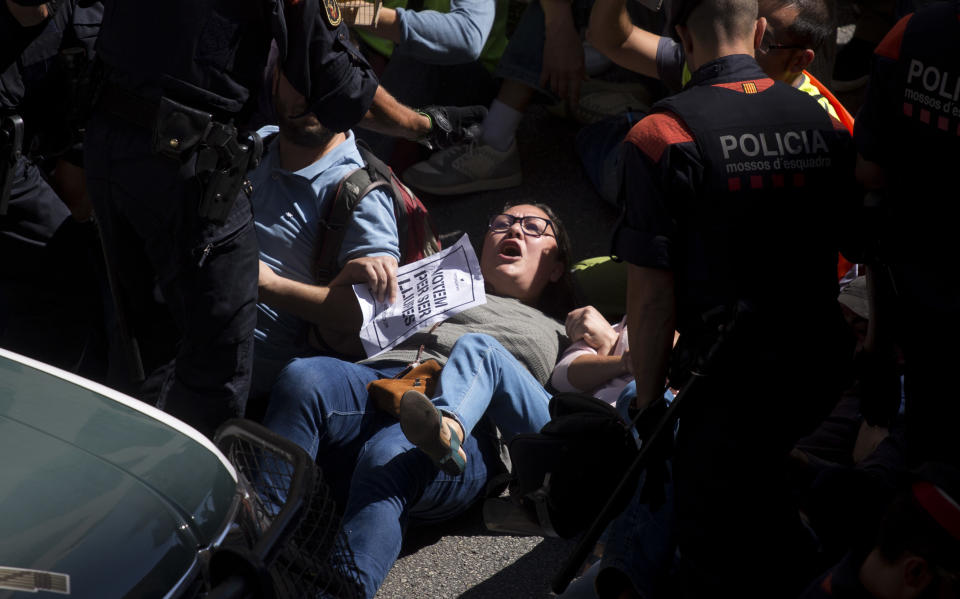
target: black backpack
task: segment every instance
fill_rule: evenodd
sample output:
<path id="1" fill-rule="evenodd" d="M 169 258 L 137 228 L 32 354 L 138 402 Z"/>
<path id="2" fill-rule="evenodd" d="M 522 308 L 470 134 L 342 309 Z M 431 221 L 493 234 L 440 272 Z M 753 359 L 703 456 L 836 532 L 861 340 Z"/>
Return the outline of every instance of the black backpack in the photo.
<path id="1" fill-rule="evenodd" d="M 510 499 L 492 498 L 485 507 L 485 521 L 491 530 L 509 531 L 511 523 L 501 524 L 514 517 L 499 518 L 498 514 L 506 514 L 503 502 L 509 501 L 537 523 L 545 536 L 571 538 L 590 526 L 609 500 L 639 452 L 637 443 L 628 424 L 612 406 L 596 398 L 581 394 L 563 393 L 552 397 L 549 406 L 551 419 L 539 433 L 518 434 L 508 443 L 513 472 L 509 483 Z M 622 510 L 630 499 L 629 494 L 623 501 Z"/>

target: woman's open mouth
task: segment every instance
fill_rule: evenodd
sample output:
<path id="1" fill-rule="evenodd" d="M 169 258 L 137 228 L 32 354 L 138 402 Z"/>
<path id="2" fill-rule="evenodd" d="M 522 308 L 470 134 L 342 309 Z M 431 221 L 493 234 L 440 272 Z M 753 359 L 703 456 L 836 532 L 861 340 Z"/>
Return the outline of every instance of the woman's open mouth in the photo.
<path id="1" fill-rule="evenodd" d="M 499 256 L 503 259 L 510 261 L 517 260 L 522 257 L 522 251 L 519 243 L 515 240 L 506 240 L 501 243 L 499 250 Z"/>

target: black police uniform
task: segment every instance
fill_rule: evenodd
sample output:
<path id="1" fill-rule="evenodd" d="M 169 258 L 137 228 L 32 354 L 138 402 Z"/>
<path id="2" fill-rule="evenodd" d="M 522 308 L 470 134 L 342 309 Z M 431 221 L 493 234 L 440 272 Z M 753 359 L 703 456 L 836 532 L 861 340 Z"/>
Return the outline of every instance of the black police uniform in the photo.
<path id="1" fill-rule="evenodd" d="M 45 178 L 54 161 L 60 159 L 82 166 L 79 138 L 72 129 L 80 124 L 76 119 L 71 122 L 78 85 L 90 60 L 103 13 L 100 3 L 78 5 L 77 0 L 67 0 L 51 5 L 52 15 L 36 26 L 22 27 L 4 5 L 0 9 L 0 33 L 3 70 L 0 74 L 0 117 L 9 125 L 14 117 L 22 119 L 21 153 L 10 172 L 9 193 L 0 222 L 0 345 L 68 369 L 79 369 L 87 376 L 97 376 L 80 360 L 103 316 L 98 283 L 94 270 L 93 251 L 100 248 L 88 226 L 77 223 Z"/>
<path id="2" fill-rule="evenodd" d="M 960 463 L 960 438 L 956 433 L 956 424 L 960 419 L 960 403 L 954 398 L 956 384 L 950 375 L 960 361 L 955 340 L 960 333 L 960 284 L 953 272 L 960 257 L 956 243 L 957 202 L 956 171 L 960 157 L 960 2 L 936 3 L 902 19 L 876 49 L 872 74 L 865 101 L 855 124 L 855 142 L 861 156 L 881 166 L 888 182 L 881 208 L 884 215 L 876 238 L 882 276 L 893 276 L 898 342 L 904 351 L 906 404 L 904 420 L 908 455 L 914 463 L 931 459 Z"/>
<path id="3" fill-rule="evenodd" d="M 684 564 L 683 578 L 695 596 L 746 595 L 781 596 L 797 538 L 802 538 L 796 512 L 777 477 L 778 467 L 795 440 L 823 417 L 839 396 L 838 378 L 844 353 L 842 320 L 837 303 L 836 259 L 839 243 L 837 209 L 852 197 L 844 181 L 852 181 L 852 148 L 849 134 L 809 96 L 767 77 L 750 55 L 729 55 L 701 66 L 683 91 L 654 105 L 652 114 L 633 127 L 623 147 L 623 196 L 626 209 L 612 241 L 614 254 L 635 265 L 670 270 L 675 274 L 677 329 L 682 333 L 675 357 L 712 343 L 715 325 L 739 306 L 746 312 L 709 367 L 709 374 L 681 408 L 674 467 L 679 545 Z M 682 368 L 671 366 L 671 382 L 678 384 Z"/>
<path id="4" fill-rule="evenodd" d="M 282 69 L 293 85 L 307 98 L 309 108 L 329 130 L 344 131 L 366 114 L 378 86 L 372 70 L 349 41 L 335 0 L 172 0 L 159 3 L 142 0 L 112 0 L 107 6 L 97 51 L 104 65 L 105 79 L 101 96 L 87 130 L 87 172 L 89 189 L 103 233 L 121 279 L 144 268 L 124 260 L 141 246 L 182 335 L 173 372 L 161 389 L 158 405 L 210 435 L 225 418 L 242 415 L 249 388 L 258 273 L 257 250 L 248 196 L 238 188 L 247 160 L 223 124 L 240 126 L 252 110 L 263 80 L 271 40 L 277 41 Z M 208 203 L 219 170 L 231 175 L 215 203 Z M 232 147 L 232 154 L 213 151 L 223 142 Z"/>

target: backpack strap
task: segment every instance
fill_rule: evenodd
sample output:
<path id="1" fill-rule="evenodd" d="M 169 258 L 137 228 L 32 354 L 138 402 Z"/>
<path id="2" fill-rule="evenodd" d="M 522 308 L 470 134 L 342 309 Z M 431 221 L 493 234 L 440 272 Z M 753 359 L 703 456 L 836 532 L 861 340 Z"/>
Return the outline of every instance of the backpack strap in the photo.
<path id="1" fill-rule="evenodd" d="M 356 206 L 374 189 L 389 185 L 389 181 L 378 180 L 370 171 L 369 165 L 352 171 L 340 181 L 335 195 L 324 218 L 320 221 L 321 242 L 317 252 L 315 263 L 315 277 L 318 283 L 329 283 L 339 271 L 338 259 L 348 223 Z"/>
<path id="2" fill-rule="evenodd" d="M 399 248 L 402 258 L 407 250 L 409 233 L 409 219 L 404 217 L 406 212 L 402 193 L 396 188 L 395 176 L 391 168 L 376 155 L 365 141 L 358 139 L 357 144 L 361 157 L 372 177 L 389 185 L 391 197 L 393 201 L 397 227 Z"/>

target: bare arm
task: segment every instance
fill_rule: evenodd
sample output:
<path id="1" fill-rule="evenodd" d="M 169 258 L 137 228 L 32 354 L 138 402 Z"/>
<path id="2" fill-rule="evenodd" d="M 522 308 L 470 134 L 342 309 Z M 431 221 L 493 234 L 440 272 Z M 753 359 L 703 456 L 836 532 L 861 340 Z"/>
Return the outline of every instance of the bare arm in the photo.
<path id="1" fill-rule="evenodd" d="M 545 35 L 542 70 L 540 78 L 540 86 L 551 90 L 571 106 L 578 105 L 580 88 L 585 75 L 585 68 L 583 48 L 573 18 L 571 4 L 568 0 L 543 0 L 541 4 L 545 17 Z"/>
<path id="2" fill-rule="evenodd" d="M 259 291 L 259 301 L 278 309 L 286 311 L 312 323 L 342 334 L 352 333 L 356 334 L 359 330 L 362 317 L 359 306 L 350 285 L 325 286 L 302 283 L 276 274 L 268 265 L 260 260 Z"/>
<path id="3" fill-rule="evenodd" d="M 346 262 L 337 277 L 327 286 L 306 284 L 278 275 L 262 260 L 259 264 L 259 301 L 288 312 L 316 325 L 323 331 L 340 334 L 357 334 L 363 317 L 351 286 L 355 283 L 366 283 L 379 301 L 386 301 L 391 304 L 395 301 L 397 292 L 396 274 L 398 265 L 397 260 L 391 256 L 377 256 L 356 258 Z"/>
<path id="4" fill-rule="evenodd" d="M 627 324 L 632 365 L 637 385 L 636 408 L 645 409 L 652 401 L 663 394 L 669 357 L 674 338 L 676 315 L 673 272 L 666 270 L 630 265 L 628 269 L 627 310 Z"/>
<path id="5" fill-rule="evenodd" d="M 592 45 L 614 62 L 625 68 L 653 78 L 659 78 L 656 59 L 660 36 L 644 30 L 632 24 L 626 9 L 625 0 L 596 0 L 591 12 L 587 38 Z"/>
<path id="6" fill-rule="evenodd" d="M 619 356 L 592 354 L 585 354 L 575 359 L 569 366 L 567 372 L 567 378 L 570 384 L 582 391 L 589 391 L 598 387 L 617 377 L 630 373 L 630 353 L 627 352 Z"/>
<path id="7" fill-rule="evenodd" d="M 370 109 L 359 124 L 363 128 L 396 137 L 401 137 L 411 140 L 416 140 L 427 135 L 431 129 L 431 122 L 429 117 L 419 113 L 396 100 L 387 90 L 380 86 L 376 92 Z"/>

